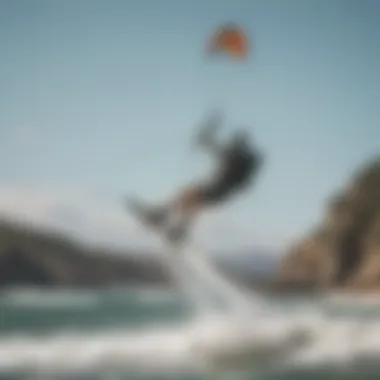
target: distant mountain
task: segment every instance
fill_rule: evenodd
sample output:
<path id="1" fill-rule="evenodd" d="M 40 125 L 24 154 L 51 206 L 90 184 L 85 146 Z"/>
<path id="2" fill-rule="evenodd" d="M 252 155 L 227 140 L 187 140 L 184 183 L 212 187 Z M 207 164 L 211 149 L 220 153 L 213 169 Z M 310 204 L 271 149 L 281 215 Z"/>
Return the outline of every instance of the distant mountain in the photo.
<path id="1" fill-rule="evenodd" d="M 223 271 L 227 271 L 231 276 L 239 278 L 246 283 L 255 283 L 263 281 L 271 281 L 276 278 L 278 267 L 281 261 L 280 255 L 272 250 L 259 248 L 246 249 L 248 250 L 234 252 L 223 254 L 214 254 L 213 257 L 216 263 Z"/>

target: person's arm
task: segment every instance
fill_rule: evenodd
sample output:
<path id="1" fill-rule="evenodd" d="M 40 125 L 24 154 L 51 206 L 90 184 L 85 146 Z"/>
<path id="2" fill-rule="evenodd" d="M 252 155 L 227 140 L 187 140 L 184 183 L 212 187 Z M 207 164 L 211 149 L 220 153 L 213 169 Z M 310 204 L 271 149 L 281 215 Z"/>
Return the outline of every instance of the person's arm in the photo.
<path id="1" fill-rule="evenodd" d="M 219 157 L 223 154 L 224 150 L 224 146 L 216 140 L 215 136 L 211 136 L 200 141 L 199 140 L 199 145 L 213 155 Z"/>
<path id="2" fill-rule="evenodd" d="M 197 137 L 197 144 L 201 147 L 207 150 L 214 155 L 219 156 L 224 152 L 224 146 L 217 141 L 216 136 L 218 129 L 220 129 L 221 119 L 220 115 L 213 115 L 202 127 Z"/>

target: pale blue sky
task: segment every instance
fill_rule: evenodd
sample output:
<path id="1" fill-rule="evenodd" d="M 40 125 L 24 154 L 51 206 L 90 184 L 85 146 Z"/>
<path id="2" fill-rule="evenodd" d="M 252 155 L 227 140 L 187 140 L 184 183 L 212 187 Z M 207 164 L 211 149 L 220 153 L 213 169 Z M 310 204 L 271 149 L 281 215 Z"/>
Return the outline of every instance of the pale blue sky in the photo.
<path id="1" fill-rule="evenodd" d="M 0 0 L 0 180 L 5 184 L 53 185 L 90 189 L 117 198 L 128 192 L 139 193 L 149 199 L 161 198 L 198 173 L 203 176 L 210 167 L 208 158 L 189 149 L 189 141 L 195 125 L 214 107 L 223 107 L 227 116 L 226 132 L 238 125 L 248 125 L 266 154 L 267 162 L 254 190 L 231 208 L 232 219 L 251 227 L 253 232 L 279 239 L 301 233 L 320 216 L 324 199 L 344 183 L 353 169 L 379 150 L 380 48 L 380 3 L 376 1 L 292 0 L 201 1 L 137 0 L 74 0 L 56 1 Z M 220 25 L 228 20 L 243 26 L 254 39 L 255 47 L 251 60 L 243 64 L 232 63 L 226 59 L 209 60 L 202 54 L 207 37 Z"/>

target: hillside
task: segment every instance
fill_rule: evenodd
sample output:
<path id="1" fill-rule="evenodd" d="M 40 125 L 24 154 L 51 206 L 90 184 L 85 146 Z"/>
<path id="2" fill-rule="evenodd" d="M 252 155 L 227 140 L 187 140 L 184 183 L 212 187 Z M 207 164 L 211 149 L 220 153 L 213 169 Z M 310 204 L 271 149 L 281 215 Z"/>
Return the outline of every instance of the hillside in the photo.
<path id="1" fill-rule="evenodd" d="M 280 282 L 298 287 L 307 287 L 321 290 L 376 291 L 380 290 L 380 157 L 358 170 L 343 190 L 335 195 L 328 201 L 324 219 L 307 236 L 292 247 L 281 264 L 278 277 Z"/>
<path id="2" fill-rule="evenodd" d="M 143 283 L 162 284 L 168 284 L 168 279 L 162 266 L 159 261 L 145 255 L 130 254 L 121 256 L 109 251 L 97 251 L 82 247 L 61 236 L 13 225 L 3 221 L 0 225 L 0 288 L 10 286 L 32 286 L 54 287 L 58 286 L 73 287 L 100 286 L 110 285 Z"/>

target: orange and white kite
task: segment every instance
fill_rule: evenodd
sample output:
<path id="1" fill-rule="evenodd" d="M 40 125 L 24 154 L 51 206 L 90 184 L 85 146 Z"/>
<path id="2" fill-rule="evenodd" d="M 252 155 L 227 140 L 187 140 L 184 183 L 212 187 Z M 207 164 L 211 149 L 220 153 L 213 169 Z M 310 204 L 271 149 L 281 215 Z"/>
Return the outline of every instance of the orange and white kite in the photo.
<path id="1" fill-rule="evenodd" d="M 218 29 L 214 34 L 208 44 L 207 49 L 208 54 L 222 53 L 232 58 L 241 60 L 247 58 L 250 52 L 250 45 L 246 33 L 240 28 L 234 25 L 228 24 Z"/>

